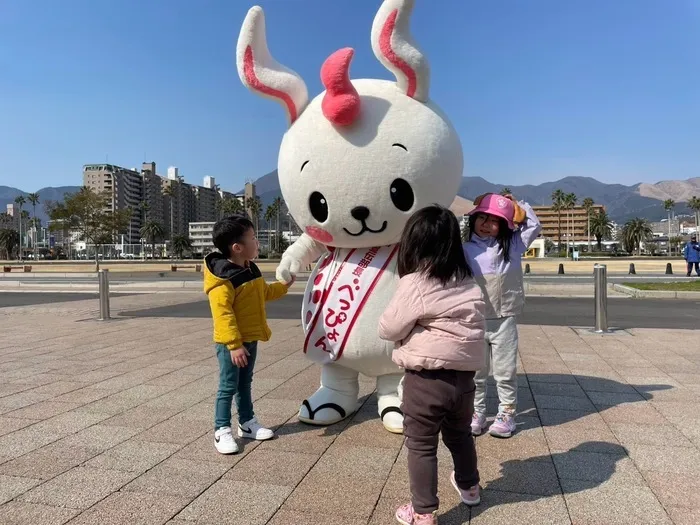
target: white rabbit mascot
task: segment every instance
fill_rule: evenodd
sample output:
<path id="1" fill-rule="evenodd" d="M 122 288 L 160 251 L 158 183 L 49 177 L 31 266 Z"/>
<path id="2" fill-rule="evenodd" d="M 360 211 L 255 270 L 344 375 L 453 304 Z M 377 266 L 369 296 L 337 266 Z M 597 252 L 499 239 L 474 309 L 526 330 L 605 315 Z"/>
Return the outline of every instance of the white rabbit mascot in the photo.
<path id="1" fill-rule="evenodd" d="M 392 361 L 393 344 L 378 338 L 378 320 L 395 291 L 398 281 L 396 256 L 403 227 L 410 215 L 421 208 L 436 203 L 449 207 L 457 193 L 462 178 L 463 156 L 458 134 L 440 109 L 429 100 L 429 64 L 408 31 L 414 0 L 385 0 L 377 13 L 371 31 L 371 45 L 378 60 L 396 77 L 396 81 L 373 79 L 350 80 L 349 70 L 354 51 L 348 47 L 331 54 L 321 67 L 321 79 L 326 90 L 309 102 L 306 84 L 298 74 L 276 62 L 267 49 L 264 14 L 260 7 L 251 8 L 242 26 L 237 46 L 237 66 L 240 78 L 250 90 L 280 103 L 288 116 L 289 127 L 282 140 L 277 164 L 281 191 L 290 212 L 304 233 L 283 255 L 276 278 L 287 283 L 301 270 L 318 259 L 304 293 L 301 317 L 305 338 L 303 350 L 307 357 L 321 365 L 320 388 L 301 405 L 298 418 L 304 423 L 328 426 L 349 416 L 358 409 L 358 373 L 375 378 L 379 414 L 386 430 L 396 433 L 404 431 L 399 392 L 402 371 Z"/>

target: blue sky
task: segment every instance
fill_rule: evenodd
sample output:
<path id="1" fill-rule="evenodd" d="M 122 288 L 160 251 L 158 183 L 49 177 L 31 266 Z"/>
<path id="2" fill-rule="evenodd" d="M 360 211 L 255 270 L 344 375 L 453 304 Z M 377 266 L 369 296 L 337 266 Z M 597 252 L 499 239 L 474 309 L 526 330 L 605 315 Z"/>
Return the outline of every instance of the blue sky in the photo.
<path id="1" fill-rule="evenodd" d="M 504 184 L 540 183 L 572 174 L 627 184 L 700 176 L 700 0 L 417 0 L 413 23 L 413 35 L 432 62 L 431 98 L 447 111 L 460 134 L 465 152 L 465 174 Z M 187 181 L 199 183 L 204 175 L 214 175 L 224 188 L 237 190 L 247 178 L 256 178 L 275 168 L 278 145 L 286 128 L 282 108 L 245 90 L 239 81 L 233 60 L 240 23 L 251 3 L 244 0 L 1 0 L 0 5 L 0 185 L 18 186 L 28 192 L 48 185 L 80 184 L 82 164 L 105 161 L 129 167 L 153 159 L 163 175 L 168 165 L 177 165 Z M 322 90 L 318 72 L 324 59 L 339 47 L 355 47 L 352 77 L 393 78 L 373 57 L 368 36 L 379 0 L 258 0 L 266 11 L 270 51 L 279 61 L 301 73 L 314 97 Z"/>

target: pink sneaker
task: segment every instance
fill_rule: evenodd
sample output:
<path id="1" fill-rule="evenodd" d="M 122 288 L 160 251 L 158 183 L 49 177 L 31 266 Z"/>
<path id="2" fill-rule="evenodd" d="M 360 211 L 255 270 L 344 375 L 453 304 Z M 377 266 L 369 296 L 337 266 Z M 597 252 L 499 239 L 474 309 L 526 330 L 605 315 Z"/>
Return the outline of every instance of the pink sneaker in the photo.
<path id="1" fill-rule="evenodd" d="M 462 502 L 469 506 L 475 506 L 480 504 L 480 488 L 478 484 L 472 487 L 467 490 L 460 489 L 457 484 L 455 476 L 455 472 L 453 471 L 450 476 L 450 480 L 452 484 L 455 489 L 459 494 L 461 498 Z"/>
<path id="2" fill-rule="evenodd" d="M 506 412 L 499 412 L 496 417 L 494 423 L 489 427 L 489 432 L 492 436 L 502 438 L 508 438 L 512 436 L 516 429 L 515 418 L 513 414 Z"/>
<path id="3" fill-rule="evenodd" d="M 482 434 L 484 429 L 486 426 L 486 416 L 484 413 L 474 412 L 471 423 L 471 431 L 473 436 L 478 436 Z"/>
<path id="4" fill-rule="evenodd" d="M 408 503 L 398 508 L 395 514 L 397 521 L 403 525 L 437 525 L 438 521 L 437 520 L 436 512 L 428 514 L 416 514 L 413 508 L 412 503 Z"/>

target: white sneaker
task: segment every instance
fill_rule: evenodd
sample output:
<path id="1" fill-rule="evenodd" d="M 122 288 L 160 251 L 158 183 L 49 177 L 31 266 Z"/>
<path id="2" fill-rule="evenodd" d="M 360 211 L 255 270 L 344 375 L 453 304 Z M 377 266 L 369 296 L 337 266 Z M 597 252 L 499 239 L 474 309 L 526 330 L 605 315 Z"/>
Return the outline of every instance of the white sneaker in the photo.
<path id="1" fill-rule="evenodd" d="M 222 454 L 236 454 L 239 450 L 238 445 L 233 437 L 231 427 L 222 427 L 215 431 L 215 446 L 218 452 Z"/>
<path id="2" fill-rule="evenodd" d="M 261 426 L 258 422 L 256 417 L 238 426 L 238 436 L 242 438 L 252 439 L 262 441 L 272 439 L 275 435 L 273 431 Z"/>

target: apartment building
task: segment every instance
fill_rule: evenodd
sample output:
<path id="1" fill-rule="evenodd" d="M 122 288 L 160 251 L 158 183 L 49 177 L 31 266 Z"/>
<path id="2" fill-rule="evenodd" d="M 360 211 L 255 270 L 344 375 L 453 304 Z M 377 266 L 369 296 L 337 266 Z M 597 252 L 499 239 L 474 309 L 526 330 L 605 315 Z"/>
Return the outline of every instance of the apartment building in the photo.
<path id="1" fill-rule="evenodd" d="M 558 212 L 551 206 L 533 206 L 533 210 L 537 215 L 542 225 L 542 229 L 541 236 L 549 239 L 556 244 L 559 239 L 559 232 L 561 227 L 561 238 L 563 244 L 567 241 L 583 243 L 588 241 L 588 221 L 587 210 L 582 206 L 577 206 L 571 209 Z M 603 205 L 594 205 L 591 210 L 591 215 L 605 209 Z"/>
<path id="2" fill-rule="evenodd" d="M 213 240 L 212 239 L 213 229 L 215 222 L 213 221 L 208 221 L 204 222 L 193 222 L 189 223 L 189 236 L 192 242 L 192 252 L 203 256 L 214 250 Z"/>
<path id="3" fill-rule="evenodd" d="M 109 164 L 91 164 L 83 166 L 83 185 L 92 189 L 96 192 L 108 195 L 108 207 L 110 211 L 120 210 L 130 208 L 134 211 L 126 234 L 129 244 L 138 243 L 140 239 L 140 229 L 143 224 L 143 215 L 139 212 L 141 204 L 144 200 L 143 193 L 143 180 L 141 174 L 138 170 L 125 168 Z"/>
<path id="4" fill-rule="evenodd" d="M 204 177 L 202 187 L 186 183 L 180 175 L 177 167 L 168 167 L 167 177 L 158 176 L 155 162 L 144 162 L 140 171 L 107 164 L 84 165 L 83 170 L 83 184 L 100 193 L 106 193 L 109 197 L 109 210 L 117 210 L 130 208 L 134 211 L 129 229 L 126 233 L 126 243 L 137 245 L 140 241 L 140 228 L 149 220 L 157 221 L 163 226 L 167 239 L 179 234 L 186 235 L 190 232 L 190 223 L 200 223 L 213 222 L 219 217 L 219 202 L 226 197 L 237 198 L 244 203 L 255 197 L 255 184 L 246 182 L 244 193 L 240 195 L 220 190 L 214 177 Z"/>

